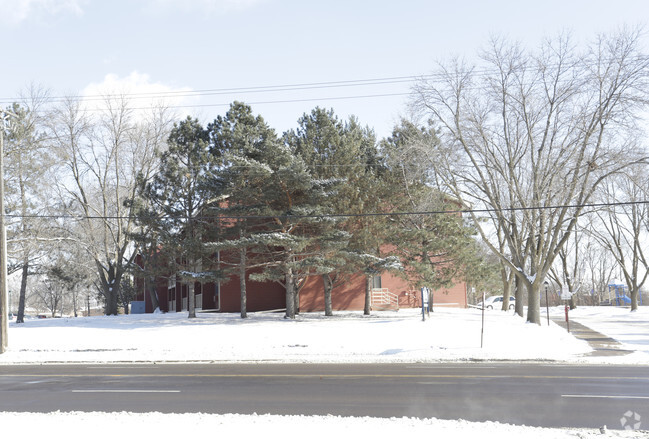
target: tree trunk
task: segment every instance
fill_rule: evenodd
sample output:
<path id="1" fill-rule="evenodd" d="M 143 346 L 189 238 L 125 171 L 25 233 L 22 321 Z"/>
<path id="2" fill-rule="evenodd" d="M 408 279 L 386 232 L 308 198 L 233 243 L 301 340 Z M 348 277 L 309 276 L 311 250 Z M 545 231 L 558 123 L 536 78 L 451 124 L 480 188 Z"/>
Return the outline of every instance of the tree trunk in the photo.
<path id="1" fill-rule="evenodd" d="M 78 298 L 76 289 L 76 285 L 72 290 L 73 309 L 73 313 L 75 318 L 78 317 Z"/>
<path id="2" fill-rule="evenodd" d="M 540 309 L 540 286 L 537 282 L 533 282 L 528 288 L 528 303 L 527 322 L 532 323 L 541 324 Z"/>
<path id="3" fill-rule="evenodd" d="M 322 276 L 324 288 L 324 298 L 325 312 L 325 316 L 333 316 L 332 307 L 332 296 L 333 282 L 329 274 L 323 274 Z"/>
<path id="4" fill-rule="evenodd" d="M 293 290 L 294 306 L 294 311 L 296 315 L 299 315 L 300 309 L 300 289 L 295 286 L 294 286 Z"/>
<path id="5" fill-rule="evenodd" d="M 24 315 L 25 307 L 26 291 L 28 275 L 29 267 L 29 262 L 24 260 L 22 268 L 21 283 L 20 291 L 19 304 L 17 318 L 16 323 L 24 323 Z"/>
<path id="6" fill-rule="evenodd" d="M 523 282 L 519 275 L 515 273 L 514 277 L 515 293 L 515 308 L 516 314 L 520 316 L 520 317 L 524 317 L 524 305 L 523 296 L 524 298 L 523 289 Z"/>
<path id="7" fill-rule="evenodd" d="M 569 309 L 572 310 L 576 309 L 577 307 L 576 300 L 576 296 L 577 295 L 573 294 L 569 302 Z"/>
<path id="8" fill-rule="evenodd" d="M 148 292 L 151 300 L 152 306 L 152 308 L 154 311 L 160 307 L 159 300 L 155 286 L 155 278 L 153 277 L 149 277 L 146 282 Z"/>
<path id="9" fill-rule="evenodd" d="M 293 269 L 290 267 L 286 269 L 285 281 L 286 287 L 286 315 L 283 317 L 286 319 L 295 319 L 295 279 L 293 279 Z"/>
<path id="10" fill-rule="evenodd" d="M 638 301 L 639 289 L 640 289 L 636 284 L 633 289 L 630 290 L 631 308 L 631 312 L 637 311 L 638 307 Z"/>
<path id="11" fill-rule="evenodd" d="M 104 271 L 100 263 L 96 261 L 96 263 L 100 271 L 102 286 L 106 302 L 105 305 L 105 315 L 118 315 L 118 291 L 121 281 L 121 274 L 114 265 L 109 265 L 108 270 Z"/>
<path id="12" fill-rule="evenodd" d="M 109 279 L 107 284 L 103 285 L 105 300 L 106 298 L 105 311 L 105 315 L 118 315 L 118 309 L 117 296 L 113 286 L 114 286 L 113 279 Z"/>
<path id="13" fill-rule="evenodd" d="M 286 310 L 285 319 L 295 319 L 295 307 L 294 309 L 295 302 L 294 282 L 292 270 L 291 268 L 288 268 L 285 276 L 286 298 Z"/>
<path id="14" fill-rule="evenodd" d="M 508 270 L 501 263 L 501 277 L 503 284 L 503 300 L 502 311 L 508 311 L 509 309 L 511 292 L 512 288 L 512 278 L 513 274 L 508 276 Z"/>
<path id="15" fill-rule="evenodd" d="M 242 248 L 240 251 L 239 272 L 240 288 L 240 317 L 243 319 L 247 318 L 247 302 L 246 279 L 246 266 L 247 262 L 246 255 L 246 249 Z"/>
<path id="16" fill-rule="evenodd" d="M 195 295 L 194 297 L 195 289 L 195 283 L 192 278 L 187 284 L 188 288 L 187 289 L 187 298 L 189 318 L 196 318 L 195 305 Z"/>
<path id="17" fill-rule="evenodd" d="M 366 281 L 365 298 L 364 311 L 364 315 L 370 315 L 371 305 L 371 297 L 372 279 L 372 275 L 366 275 Z"/>

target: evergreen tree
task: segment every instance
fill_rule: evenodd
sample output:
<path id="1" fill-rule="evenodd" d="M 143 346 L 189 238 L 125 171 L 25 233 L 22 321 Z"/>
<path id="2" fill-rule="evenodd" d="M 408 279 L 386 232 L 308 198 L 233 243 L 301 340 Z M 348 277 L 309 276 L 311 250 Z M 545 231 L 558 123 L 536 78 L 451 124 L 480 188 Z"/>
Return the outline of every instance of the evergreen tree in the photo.
<path id="1" fill-rule="evenodd" d="M 428 286 L 432 289 L 449 286 L 464 276 L 471 261 L 475 262 L 476 248 L 472 237 L 473 229 L 466 224 L 459 212 L 462 205 L 438 189 L 435 174 L 430 172 L 425 166 L 426 161 L 419 156 L 419 150 L 416 146 L 417 142 L 423 142 L 428 145 L 439 145 L 439 141 L 434 131 L 428 128 L 420 128 L 409 122 L 404 121 L 394 129 L 392 136 L 380 143 L 387 164 L 387 169 L 383 177 L 384 183 L 390 194 L 386 199 L 393 212 L 402 213 L 389 217 L 392 225 L 388 238 L 393 247 L 391 253 L 398 256 L 404 265 L 403 277 L 416 287 Z M 448 211 L 455 213 L 442 213 Z"/>
<path id="2" fill-rule="evenodd" d="M 267 203 L 259 189 L 264 187 L 268 169 L 264 161 L 263 151 L 278 149 L 279 141 L 275 132 L 266 123 L 261 116 L 254 116 L 250 107 L 242 102 L 234 102 L 224 117 L 219 116 L 208 127 L 212 155 L 221 161 L 221 175 L 227 196 L 217 206 L 213 206 L 211 211 L 218 218 L 221 234 L 218 242 L 213 242 L 210 248 L 214 251 L 224 252 L 219 259 L 224 274 L 235 274 L 239 277 L 240 295 L 240 318 L 247 318 L 247 302 L 246 283 L 248 271 L 269 262 L 258 256 L 252 259 L 248 258 L 249 248 L 255 246 L 257 233 L 264 234 L 276 226 L 271 218 L 260 217 Z"/>
<path id="3" fill-rule="evenodd" d="M 188 287 L 188 309 L 190 318 L 195 317 L 195 283 L 214 279 L 214 272 L 203 272 L 203 259 L 210 256 L 204 242 L 211 239 L 210 233 L 214 233 L 215 229 L 205 214 L 210 203 L 222 192 L 222 182 L 216 175 L 216 162 L 208 147 L 208 133 L 197 120 L 189 118 L 174 126 L 169 137 L 168 149 L 161 154 L 159 171 L 144 188 L 142 195 L 150 204 L 150 209 L 162 213 L 157 219 L 155 230 L 159 237 L 161 247 L 176 251 L 173 259 L 177 265 L 180 278 Z"/>
<path id="4" fill-rule="evenodd" d="M 297 292 L 308 275 L 314 272 L 318 263 L 317 252 L 321 242 L 322 230 L 331 219 L 326 216 L 330 211 L 325 201 L 333 185 L 332 180 L 314 178 L 301 157 L 297 155 L 285 144 L 277 139 L 273 131 L 267 127 L 261 118 L 253 118 L 249 108 L 242 104 L 235 103 L 226 117 L 215 121 L 212 131 L 216 154 L 223 154 L 225 168 L 223 174 L 228 184 L 227 212 L 231 215 L 238 212 L 236 223 L 230 232 L 238 235 L 236 242 L 218 244 L 222 248 L 233 246 L 249 249 L 255 260 L 246 262 L 247 268 L 256 267 L 259 271 L 249 276 L 256 280 L 271 280 L 281 283 L 286 289 L 286 318 L 295 318 Z"/>
<path id="5" fill-rule="evenodd" d="M 284 134 L 285 141 L 306 163 L 312 175 L 320 179 L 326 179 L 335 184 L 335 195 L 327 197 L 325 201 L 327 209 L 338 216 L 323 229 L 318 257 L 319 261 L 317 272 L 322 276 L 324 288 L 325 315 L 332 316 L 332 292 L 335 287 L 343 284 L 352 273 L 366 269 L 366 258 L 360 257 L 368 251 L 363 248 L 358 218 L 352 215 L 363 213 L 368 206 L 375 205 L 377 192 L 372 189 L 379 162 L 374 135 L 371 130 L 361 127 L 354 117 L 346 123 L 337 118 L 332 110 L 316 108 L 309 114 L 305 114 L 299 121 L 297 130 Z"/>

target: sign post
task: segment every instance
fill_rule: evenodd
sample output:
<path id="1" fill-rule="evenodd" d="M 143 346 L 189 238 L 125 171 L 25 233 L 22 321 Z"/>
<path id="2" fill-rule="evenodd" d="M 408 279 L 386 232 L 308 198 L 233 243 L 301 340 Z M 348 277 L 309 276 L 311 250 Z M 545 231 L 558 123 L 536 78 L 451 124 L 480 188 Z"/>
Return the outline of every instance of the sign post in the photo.
<path id="1" fill-rule="evenodd" d="M 486 293 L 487 292 L 483 291 L 482 296 L 482 317 L 481 336 L 481 349 L 483 348 L 484 330 L 484 323 L 485 307 Z"/>
<path id="2" fill-rule="evenodd" d="M 422 287 L 421 290 L 422 315 L 422 321 L 425 321 L 427 313 L 429 316 L 428 308 L 429 310 L 429 289 L 426 287 Z"/>
<path id="3" fill-rule="evenodd" d="M 546 304 L 546 308 L 547 322 L 548 326 L 550 326 L 549 307 L 548 294 L 548 282 L 547 279 L 544 283 L 545 291 Z"/>
<path id="4" fill-rule="evenodd" d="M 572 294 L 565 285 L 562 287 L 561 296 L 561 300 L 562 300 L 566 301 L 565 306 L 565 319 L 567 327 L 567 331 L 570 332 L 569 319 L 569 308 L 568 301 L 570 301 Z"/>

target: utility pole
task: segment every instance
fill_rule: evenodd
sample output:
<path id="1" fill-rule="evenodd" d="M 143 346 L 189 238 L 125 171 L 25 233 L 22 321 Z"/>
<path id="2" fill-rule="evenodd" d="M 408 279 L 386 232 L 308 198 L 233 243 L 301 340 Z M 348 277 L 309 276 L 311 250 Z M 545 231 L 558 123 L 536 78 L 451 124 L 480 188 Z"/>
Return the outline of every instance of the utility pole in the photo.
<path id="1" fill-rule="evenodd" d="M 8 322 L 9 316 L 7 286 L 7 255 L 6 236 L 5 219 L 4 196 L 4 142 L 5 126 L 10 116 L 18 117 L 14 113 L 0 109 L 0 278 L 0 354 L 4 353 L 8 346 Z"/>

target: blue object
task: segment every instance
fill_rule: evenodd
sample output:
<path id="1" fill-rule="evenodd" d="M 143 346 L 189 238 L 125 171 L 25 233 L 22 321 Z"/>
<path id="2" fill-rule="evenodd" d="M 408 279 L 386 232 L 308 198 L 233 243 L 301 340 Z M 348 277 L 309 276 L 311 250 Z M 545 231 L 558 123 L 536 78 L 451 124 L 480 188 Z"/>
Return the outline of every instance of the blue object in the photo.
<path id="1" fill-rule="evenodd" d="M 627 288 L 626 285 L 620 284 L 608 284 L 609 292 L 613 288 L 615 292 L 615 296 L 614 303 L 615 306 L 620 306 L 631 305 L 631 299 L 626 293 Z M 640 306 L 642 304 L 642 296 L 643 295 L 639 294 L 638 301 Z"/>
<path id="2" fill-rule="evenodd" d="M 143 301 L 132 301 L 130 305 L 131 309 L 131 314 L 144 314 L 145 312 L 145 302 Z"/>

